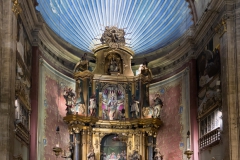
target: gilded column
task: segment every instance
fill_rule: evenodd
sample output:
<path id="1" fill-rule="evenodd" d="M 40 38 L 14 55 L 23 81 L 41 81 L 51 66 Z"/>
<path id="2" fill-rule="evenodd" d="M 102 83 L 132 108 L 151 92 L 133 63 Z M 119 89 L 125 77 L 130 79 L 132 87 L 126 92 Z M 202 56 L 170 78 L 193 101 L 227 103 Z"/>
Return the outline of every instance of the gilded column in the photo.
<path id="1" fill-rule="evenodd" d="M 125 105 L 124 103 L 125 107 L 125 117 L 128 118 L 129 118 L 129 114 L 128 113 L 129 109 L 128 100 L 128 94 L 126 94 L 125 97 Z M 127 111 L 127 112 L 126 113 L 126 111 Z"/>
<path id="2" fill-rule="evenodd" d="M 99 117 L 103 118 L 102 117 L 102 92 L 99 92 Z"/>
<path id="3" fill-rule="evenodd" d="M 99 134 L 92 134 L 93 140 L 92 138 L 92 143 L 94 148 L 96 159 L 100 159 L 100 141 Z"/>
<path id="4" fill-rule="evenodd" d="M 81 154 L 82 160 L 86 160 L 87 158 L 87 132 L 84 128 L 81 133 L 82 137 L 81 138 L 82 142 L 81 140 L 82 144 L 81 151 L 82 156 Z"/>
<path id="5" fill-rule="evenodd" d="M 87 141 L 86 150 L 86 154 L 88 154 L 89 153 L 91 148 L 93 147 L 92 142 L 92 135 L 91 128 L 88 128 L 86 131 L 87 137 Z"/>
<path id="6" fill-rule="evenodd" d="M 147 159 L 146 154 L 146 144 L 145 137 L 146 139 L 145 134 L 144 132 L 140 134 L 141 136 L 140 140 L 141 138 L 141 143 L 140 148 L 141 146 L 141 150 L 142 156 L 141 154 L 142 158 L 143 159 Z"/>

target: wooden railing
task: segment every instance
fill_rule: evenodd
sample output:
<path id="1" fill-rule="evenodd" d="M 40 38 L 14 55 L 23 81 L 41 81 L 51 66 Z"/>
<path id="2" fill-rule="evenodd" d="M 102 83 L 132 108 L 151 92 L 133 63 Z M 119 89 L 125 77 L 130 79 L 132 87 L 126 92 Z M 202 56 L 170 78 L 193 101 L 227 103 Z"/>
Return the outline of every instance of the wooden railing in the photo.
<path id="1" fill-rule="evenodd" d="M 220 129 L 219 127 L 206 134 L 200 138 L 200 149 L 201 149 L 211 146 L 218 144 L 220 141 Z"/>

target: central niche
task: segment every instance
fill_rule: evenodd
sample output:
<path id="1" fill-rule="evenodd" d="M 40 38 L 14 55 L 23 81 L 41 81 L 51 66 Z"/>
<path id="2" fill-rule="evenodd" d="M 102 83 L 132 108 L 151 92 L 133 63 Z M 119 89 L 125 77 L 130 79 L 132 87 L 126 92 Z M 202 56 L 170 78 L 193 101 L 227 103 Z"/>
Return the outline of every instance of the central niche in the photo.
<path id="1" fill-rule="evenodd" d="M 109 134 L 104 137 L 101 142 L 101 149 L 102 157 L 100 158 L 104 159 L 104 158 L 108 160 L 126 160 L 127 158 L 127 148 L 126 143 L 122 141 L 118 141 L 114 140 L 116 136 L 115 134 Z"/>
<path id="2" fill-rule="evenodd" d="M 118 120 L 123 118 L 125 112 L 124 103 L 125 90 L 124 89 L 121 84 L 108 84 L 104 86 L 102 92 L 102 105 L 103 117 L 101 117 L 105 120 Z"/>

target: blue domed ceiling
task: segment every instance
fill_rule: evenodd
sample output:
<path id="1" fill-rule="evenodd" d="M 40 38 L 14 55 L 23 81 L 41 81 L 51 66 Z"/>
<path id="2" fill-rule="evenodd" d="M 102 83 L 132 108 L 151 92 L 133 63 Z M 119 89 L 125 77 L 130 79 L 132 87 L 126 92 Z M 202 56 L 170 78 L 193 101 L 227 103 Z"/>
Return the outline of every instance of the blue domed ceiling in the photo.
<path id="1" fill-rule="evenodd" d="M 193 23 L 192 18 L 190 13 L 191 11 L 186 0 L 38 0 L 39 5 L 37 7 L 46 22 L 53 31 L 65 40 L 76 47 L 86 52 L 91 52 L 94 47 L 101 43 L 99 39 L 104 31 L 105 26 L 115 26 L 124 29 L 126 33 L 125 37 L 127 45 L 137 54 L 143 54 L 151 52 L 161 48 L 171 43 L 183 35 Z"/>

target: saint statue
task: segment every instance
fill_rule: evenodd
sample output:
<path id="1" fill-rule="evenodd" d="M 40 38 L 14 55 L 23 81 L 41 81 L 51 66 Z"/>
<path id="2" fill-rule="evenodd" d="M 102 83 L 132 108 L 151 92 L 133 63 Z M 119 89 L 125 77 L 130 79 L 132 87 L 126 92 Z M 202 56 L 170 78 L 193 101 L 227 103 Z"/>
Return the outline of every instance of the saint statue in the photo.
<path id="1" fill-rule="evenodd" d="M 67 105 L 66 111 L 67 109 L 67 114 L 72 114 L 71 108 L 73 107 L 74 103 L 75 94 L 73 92 L 71 88 L 65 89 L 67 88 L 64 88 L 64 92 L 63 95 L 66 101 L 66 107 Z"/>
<path id="2" fill-rule="evenodd" d="M 139 105 L 138 107 L 139 101 L 136 101 L 134 96 L 132 96 L 131 112 L 132 118 L 136 117 L 137 119 L 139 116 Z"/>
<path id="3" fill-rule="evenodd" d="M 90 116 L 95 116 L 96 112 L 97 105 L 96 102 L 96 98 L 95 94 L 91 96 L 89 101 L 90 101 L 89 109 L 90 113 Z"/>
<path id="4" fill-rule="evenodd" d="M 159 94 L 155 94 L 155 98 L 152 100 L 154 100 L 154 104 L 153 111 L 154 109 L 153 117 L 156 118 L 160 118 L 160 112 L 163 105 L 163 103 L 161 99 L 160 100 L 160 95 Z"/>
<path id="5" fill-rule="evenodd" d="M 74 68 L 74 72 L 76 72 L 88 70 L 89 62 L 86 58 L 87 53 L 84 53 L 84 55 L 80 60 L 75 66 Z"/>
<path id="6" fill-rule="evenodd" d="M 160 153 L 159 148 L 155 148 L 154 150 L 155 154 L 154 156 L 154 160 L 163 160 L 163 155 Z"/>
<path id="7" fill-rule="evenodd" d="M 71 155 L 72 157 L 71 146 L 69 146 L 67 152 L 65 149 L 62 157 L 63 158 L 65 158 L 65 160 L 72 160 Z"/>
<path id="8" fill-rule="evenodd" d="M 94 148 L 91 148 L 89 153 L 87 155 L 87 160 L 95 160 L 95 157 Z"/>
<path id="9" fill-rule="evenodd" d="M 118 70 L 118 64 L 114 56 L 112 56 L 112 58 L 110 60 L 109 71 L 112 72 L 118 72 L 119 68 Z"/>
<path id="10" fill-rule="evenodd" d="M 133 155 L 132 153 L 129 157 L 130 160 L 140 160 L 140 154 L 137 152 L 139 151 L 133 150 Z"/>
<path id="11" fill-rule="evenodd" d="M 84 114 L 85 112 L 85 103 L 82 90 L 82 85 L 81 80 L 77 80 L 77 81 L 76 85 L 78 86 L 76 90 L 76 96 L 75 109 L 75 113 L 78 114 L 78 113 L 80 114 Z"/>

